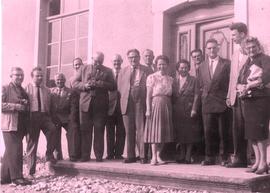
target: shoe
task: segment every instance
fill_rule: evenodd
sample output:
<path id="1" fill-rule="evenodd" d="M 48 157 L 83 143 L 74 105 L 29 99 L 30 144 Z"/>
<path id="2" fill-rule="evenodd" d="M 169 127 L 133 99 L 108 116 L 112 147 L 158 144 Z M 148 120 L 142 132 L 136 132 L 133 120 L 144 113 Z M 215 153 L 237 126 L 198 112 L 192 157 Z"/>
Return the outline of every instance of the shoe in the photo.
<path id="1" fill-rule="evenodd" d="M 56 164 L 57 162 L 57 160 L 56 159 L 52 157 L 52 159 L 51 157 L 48 161 L 52 164 Z"/>
<path id="2" fill-rule="evenodd" d="M 185 163 L 186 160 L 184 159 L 177 159 L 176 162 L 179 163 Z"/>
<path id="3" fill-rule="evenodd" d="M 113 160 L 114 158 L 114 156 L 107 156 L 106 159 L 109 160 Z"/>
<path id="4" fill-rule="evenodd" d="M 123 163 L 135 163 L 137 161 L 136 158 L 127 158 L 123 160 Z"/>
<path id="5" fill-rule="evenodd" d="M 141 164 L 147 164 L 148 162 L 149 161 L 145 158 L 141 158 L 140 161 Z"/>
<path id="6" fill-rule="evenodd" d="M 187 164 L 191 164 L 191 160 L 184 160 L 184 163 Z"/>
<path id="7" fill-rule="evenodd" d="M 264 165 L 266 166 L 260 169 L 258 168 L 256 172 L 255 173 L 255 174 L 260 175 L 264 174 L 264 173 L 268 174 L 268 171 L 269 169 L 267 165 Z"/>
<path id="8" fill-rule="evenodd" d="M 233 162 L 234 163 L 229 163 L 225 165 L 225 167 L 230 168 L 247 168 L 247 163 L 243 163 Z"/>
<path id="9" fill-rule="evenodd" d="M 115 160 L 123 160 L 125 158 L 123 156 L 119 155 L 117 156 L 115 156 Z"/>
<path id="10" fill-rule="evenodd" d="M 150 163 L 150 165 L 157 165 L 158 161 L 157 163 L 157 160 L 151 160 Z"/>
<path id="11" fill-rule="evenodd" d="M 31 181 L 27 180 L 23 178 L 19 178 L 19 179 L 12 180 L 12 183 L 16 185 L 22 185 L 20 186 L 31 185 L 32 184 Z"/>
<path id="12" fill-rule="evenodd" d="M 159 165 L 160 165 L 167 163 L 160 158 L 158 158 L 157 161 Z"/>
<path id="13" fill-rule="evenodd" d="M 77 162 L 79 160 L 75 158 L 70 157 L 72 158 L 68 159 L 72 162 Z"/>
<path id="14" fill-rule="evenodd" d="M 251 168 L 253 167 L 249 168 L 244 172 L 251 173 L 255 173 L 257 171 L 257 167 L 253 168 Z"/>
<path id="15" fill-rule="evenodd" d="M 204 166 L 215 165 L 215 162 L 213 161 L 207 160 L 205 160 L 201 162 L 201 165 Z"/>
<path id="16" fill-rule="evenodd" d="M 220 165 L 226 167 L 228 165 L 228 161 L 224 161 L 224 160 L 220 162 Z"/>
<path id="17" fill-rule="evenodd" d="M 11 182 L 11 180 L 2 180 L 2 178 L 0 183 L 3 184 L 10 184 Z"/>
<path id="18" fill-rule="evenodd" d="M 86 162 L 90 161 L 90 158 L 82 158 L 78 161 L 82 162 Z"/>
<path id="19" fill-rule="evenodd" d="M 101 158 L 96 158 L 96 162 L 103 162 L 103 159 Z"/>
<path id="20" fill-rule="evenodd" d="M 35 180 L 35 175 L 33 174 L 29 174 L 29 176 L 28 174 L 26 178 L 29 180 Z"/>

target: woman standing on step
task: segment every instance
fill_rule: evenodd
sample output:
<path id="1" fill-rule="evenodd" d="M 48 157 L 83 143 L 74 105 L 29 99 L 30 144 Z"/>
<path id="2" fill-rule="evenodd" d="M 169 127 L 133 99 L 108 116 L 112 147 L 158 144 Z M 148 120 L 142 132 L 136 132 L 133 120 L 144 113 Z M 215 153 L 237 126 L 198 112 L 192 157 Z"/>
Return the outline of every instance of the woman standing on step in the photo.
<path id="1" fill-rule="evenodd" d="M 158 68 L 158 71 L 148 76 L 146 85 L 147 87 L 146 110 L 146 118 L 145 139 L 145 143 L 151 143 L 152 155 L 151 165 L 162 164 L 166 163 L 160 158 L 160 153 L 162 149 L 164 143 L 171 142 L 173 141 L 173 136 L 172 113 L 172 104 L 171 100 L 173 91 L 173 85 L 174 79 L 170 76 L 168 74 L 169 61 L 168 57 L 164 55 L 161 55 L 156 58 L 155 62 Z"/>
<path id="2" fill-rule="evenodd" d="M 261 174 L 268 173 L 268 166 L 266 161 L 267 157 L 267 142 L 269 130 L 268 129 L 269 122 L 270 94 L 270 90 L 267 85 L 270 81 L 270 57 L 266 55 L 261 52 L 260 44 L 257 38 L 250 37 L 245 40 L 245 45 L 246 51 L 249 57 L 247 61 L 243 66 L 241 70 L 239 75 L 237 88 L 239 96 L 243 99 L 241 101 L 243 104 L 244 109 L 243 111 L 245 127 L 245 138 L 251 141 L 252 146 L 255 154 L 255 162 L 253 166 L 246 171 L 249 172 L 253 172 L 257 174 Z"/>

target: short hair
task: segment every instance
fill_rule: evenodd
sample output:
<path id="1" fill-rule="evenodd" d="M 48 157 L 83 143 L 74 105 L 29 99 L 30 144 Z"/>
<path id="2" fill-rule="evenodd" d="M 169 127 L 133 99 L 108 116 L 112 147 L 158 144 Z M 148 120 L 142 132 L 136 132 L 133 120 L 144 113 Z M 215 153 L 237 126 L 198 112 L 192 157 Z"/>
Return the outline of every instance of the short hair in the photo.
<path id="1" fill-rule="evenodd" d="M 77 60 L 79 60 L 81 64 L 82 63 L 83 65 L 83 62 L 81 58 L 79 57 L 75 57 L 77 58 L 74 58 L 72 63 L 73 63 Z"/>
<path id="2" fill-rule="evenodd" d="M 176 70 L 178 70 L 178 68 L 179 68 L 181 63 L 183 63 L 187 65 L 190 71 L 191 65 L 190 67 L 190 62 L 189 61 L 184 59 L 180 59 L 176 64 Z"/>
<path id="3" fill-rule="evenodd" d="M 36 71 L 38 71 L 42 72 L 42 68 L 40 67 L 36 67 L 32 69 L 31 73 L 31 77 L 33 77 L 33 73 Z"/>
<path id="4" fill-rule="evenodd" d="M 149 49 L 145 49 L 143 52 L 143 54 L 148 51 L 148 52 L 152 52 L 151 53 L 154 57 L 154 53 L 153 50 Z"/>
<path id="5" fill-rule="evenodd" d="M 201 49 L 195 49 L 190 52 L 190 55 L 191 57 L 194 52 L 199 52 L 202 56 L 203 54 L 203 53 Z"/>
<path id="6" fill-rule="evenodd" d="M 169 58 L 165 55 L 160 55 L 158 56 L 157 56 L 155 60 L 155 64 L 159 63 L 158 62 L 158 60 L 164 60 L 169 66 Z"/>
<path id="7" fill-rule="evenodd" d="M 131 49 L 127 51 L 127 55 L 129 55 L 129 53 L 134 52 L 139 56 L 140 56 L 140 52 L 136 49 Z"/>
<path id="8" fill-rule="evenodd" d="M 56 73 L 56 76 L 55 74 L 54 79 L 57 79 L 57 77 L 62 77 L 65 81 L 66 79 L 66 78 L 64 74 L 62 73 Z"/>
<path id="9" fill-rule="evenodd" d="M 236 23 L 232 23 L 230 26 L 230 30 L 237 30 L 240 34 L 241 32 L 247 35 L 248 29 L 247 30 L 247 25 L 245 23 L 239 22 L 234 22 Z"/>
<path id="10" fill-rule="evenodd" d="M 254 37 L 250 36 L 246 38 L 244 43 L 245 43 L 246 46 L 248 43 L 255 43 L 261 50 L 261 45 L 259 41 L 256 37 Z"/>
<path id="11" fill-rule="evenodd" d="M 11 67 L 10 72 L 10 76 L 12 76 L 12 73 L 15 71 L 20 71 L 24 73 L 23 69 L 19 67 Z"/>
<path id="12" fill-rule="evenodd" d="M 206 47 L 208 43 L 214 43 L 218 45 L 218 41 L 216 40 L 217 39 L 211 38 L 206 41 L 205 45 Z"/>

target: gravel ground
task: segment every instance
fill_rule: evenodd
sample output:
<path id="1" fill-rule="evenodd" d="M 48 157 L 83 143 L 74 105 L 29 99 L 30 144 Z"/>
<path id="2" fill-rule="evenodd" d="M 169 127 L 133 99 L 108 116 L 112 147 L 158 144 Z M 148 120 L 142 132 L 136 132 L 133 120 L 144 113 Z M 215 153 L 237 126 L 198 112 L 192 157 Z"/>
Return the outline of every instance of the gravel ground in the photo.
<path id="1" fill-rule="evenodd" d="M 47 193 L 55 192 L 62 193 L 210 193 L 206 191 L 200 191 L 188 190 L 169 188 L 157 186 L 149 186 L 129 184 L 118 181 L 103 179 L 94 177 L 66 176 L 57 176 L 48 171 L 48 167 L 42 159 L 37 165 L 37 171 L 35 176 L 35 180 L 32 181 L 32 185 L 24 186 L 16 186 L 15 184 L 1 185 L 1 193 L 30 193 L 34 192 Z M 26 167 L 24 164 L 24 171 L 26 171 Z"/>

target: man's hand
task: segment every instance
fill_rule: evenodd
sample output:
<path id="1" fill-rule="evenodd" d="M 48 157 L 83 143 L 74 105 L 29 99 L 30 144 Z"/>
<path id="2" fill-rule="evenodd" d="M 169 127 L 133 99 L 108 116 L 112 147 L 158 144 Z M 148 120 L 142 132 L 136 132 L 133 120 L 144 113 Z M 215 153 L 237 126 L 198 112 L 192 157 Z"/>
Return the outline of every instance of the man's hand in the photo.
<path id="1" fill-rule="evenodd" d="M 192 118 L 196 117 L 197 113 L 195 110 L 192 110 L 191 113 L 191 118 Z"/>
<path id="2" fill-rule="evenodd" d="M 15 109 L 18 111 L 25 111 L 26 110 L 26 106 L 21 104 L 16 104 Z"/>
<path id="3" fill-rule="evenodd" d="M 231 107 L 231 103 L 229 98 L 227 98 L 226 100 L 226 104 L 230 109 Z"/>
<path id="4" fill-rule="evenodd" d="M 149 118 L 151 114 L 150 110 L 146 110 L 145 116 Z"/>
<path id="5" fill-rule="evenodd" d="M 88 81 L 84 86 L 85 86 L 85 90 L 89 90 L 94 88 L 95 86 L 96 88 L 96 80 L 94 79 L 92 79 Z"/>

